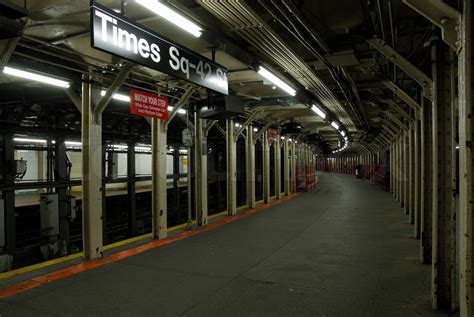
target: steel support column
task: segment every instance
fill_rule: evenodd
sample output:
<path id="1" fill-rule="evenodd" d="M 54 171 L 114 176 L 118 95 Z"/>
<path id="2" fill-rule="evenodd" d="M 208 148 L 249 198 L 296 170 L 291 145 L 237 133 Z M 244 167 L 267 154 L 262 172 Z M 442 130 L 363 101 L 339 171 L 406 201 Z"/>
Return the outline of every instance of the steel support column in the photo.
<path id="1" fill-rule="evenodd" d="M 390 148 L 390 170 L 391 192 L 394 197 L 395 195 L 396 190 L 395 187 L 395 175 L 396 177 L 395 168 L 395 143 L 393 139 Z"/>
<path id="2" fill-rule="evenodd" d="M 408 196 L 408 204 L 407 202 L 408 207 L 409 219 L 410 224 L 414 224 L 414 206 L 415 182 L 414 173 L 415 175 L 414 164 L 414 132 L 415 122 L 411 121 L 409 122 L 408 139 Z"/>
<path id="3" fill-rule="evenodd" d="M 280 137 L 278 134 L 278 136 L 274 143 L 273 148 L 274 152 L 275 174 L 275 198 L 277 199 L 281 199 L 281 150 L 280 141 Z"/>
<path id="4" fill-rule="evenodd" d="M 68 254 L 69 236 L 69 217 L 71 205 L 68 193 L 69 193 L 68 187 L 64 185 L 54 188 L 58 196 L 59 218 L 59 243 L 60 249 L 58 254 L 64 256 Z M 56 137 L 54 162 L 55 180 L 64 183 L 69 181 L 67 170 L 67 160 L 65 140 L 63 136 L 58 138 Z"/>
<path id="5" fill-rule="evenodd" d="M 402 184 L 402 140 L 403 134 L 402 134 L 398 137 L 397 144 L 397 200 L 401 205 L 402 201 L 402 193 L 403 191 Z"/>
<path id="6" fill-rule="evenodd" d="M 422 176 L 421 167 L 421 152 L 424 146 L 421 142 L 421 121 L 416 118 L 414 126 L 414 172 L 415 176 L 414 185 L 415 189 L 414 198 L 414 237 L 418 239 L 420 238 L 420 234 L 421 228 L 420 229 L 421 221 L 421 191 L 422 185 L 421 174 Z M 422 109 L 424 106 L 423 97 L 421 97 Z"/>
<path id="7" fill-rule="evenodd" d="M 232 119 L 228 119 L 226 122 L 226 140 L 227 162 L 227 207 L 228 215 L 235 215 L 237 211 L 237 199 L 236 176 L 236 142 L 234 132 L 234 123 Z"/>
<path id="8" fill-rule="evenodd" d="M 0 272 L 11 270 L 16 247 L 16 230 L 15 207 L 15 194 L 14 190 L 5 190 L 1 192 L 4 205 L 4 215 L 1 215 L 0 221 L 4 221 L 0 227 L 4 228 L 4 232 L 1 233 L 4 241 L 0 246 L 3 249 L 1 253 L 5 253 L 7 260 L 4 266 L 0 268 Z M 14 146 L 13 135 L 7 132 L 0 135 L 0 143 L 1 147 L 0 150 L 1 154 L 0 161 L 2 163 L 0 167 L 0 175 L 2 183 L 7 186 L 9 185 L 13 187 L 14 183 L 14 172 L 13 168 L 14 154 Z"/>
<path id="9" fill-rule="evenodd" d="M 455 229 L 456 231 L 455 200 L 454 194 L 455 190 L 455 138 L 454 97 L 454 71 L 455 67 L 453 55 L 448 48 L 439 43 L 432 46 L 433 95 L 432 120 L 433 125 L 432 136 L 432 168 L 432 247 L 432 304 L 435 309 L 445 309 L 454 310 L 456 306 L 456 260 Z"/>
<path id="10" fill-rule="evenodd" d="M 431 263 L 431 230 L 432 198 L 431 200 L 432 182 L 432 154 L 431 141 L 432 141 L 431 132 L 432 128 L 431 115 L 432 106 L 427 104 L 422 110 L 421 130 L 420 137 L 420 142 L 422 145 L 420 162 L 421 160 L 421 180 L 422 180 L 420 196 L 420 259 L 422 263 Z"/>
<path id="11" fill-rule="evenodd" d="M 296 144 L 294 141 L 291 145 L 291 154 L 290 152 L 291 160 L 290 158 L 291 166 L 291 170 L 290 168 L 291 174 L 291 182 L 290 191 L 295 192 L 297 191 L 297 184 L 296 175 L 297 163 Z"/>
<path id="12" fill-rule="evenodd" d="M 473 287 L 474 283 L 472 274 L 474 253 L 473 250 L 473 206 L 474 194 L 473 190 L 474 166 L 472 151 L 474 137 L 473 132 L 474 119 L 472 93 L 473 89 L 472 74 L 472 18 L 473 2 L 468 0 L 463 0 L 463 12 L 460 24 L 459 36 L 460 50 L 458 54 L 459 123 L 459 182 L 460 186 L 459 199 L 459 228 L 458 232 L 459 242 L 459 265 L 460 285 L 459 289 L 460 307 L 460 317 L 472 316 L 474 314 L 473 293 Z"/>
<path id="13" fill-rule="evenodd" d="M 403 187 L 403 196 L 402 201 L 403 201 L 402 205 L 404 209 L 406 215 L 408 215 L 409 214 L 408 209 L 408 177 L 409 177 L 408 172 L 409 154 L 408 141 L 408 129 L 406 129 L 403 133 L 402 157 L 403 167 L 402 171 Z"/>
<path id="14" fill-rule="evenodd" d="M 284 189 L 285 195 L 289 195 L 291 194 L 291 190 L 290 169 L 290 163 L 289 150 L 290 146 L 289 142 L 286 138 L 285 141 L 283 145 L 283 152 L 284 158 L 283 156 L 284 164 Z"/>
<path id="15" fill-rule="evenodd" d="M 263 147 L 262 145 L 263 153 L 263 199 L 264 203 L 269 203 L 270 201 L 270 146 L 268 138 L 268 134 L 266 131 L 263 135 Z"/>
<path id="16" fill-rule="evenodd" d="M 102 191 L 106 189 L 102 187 L 102 142 L 101 119 L 101 112 L 94 112 L 92 100 L 92 88 L 88 79 L 83 81 L 82 88 L 82 169 L 83 174 L 82 187 L 83 187 L 82 196 L 83 232 L 84 257 L 87 259 L 96 259 L 103 257 L 103 212 Z"/>
<path id="17" fill-rule="evenodd" d="M 152 117 L 151 129 L 152 127 L 152 235 L 154 239 L 163 239 L 167 237 L 167 177 L 166 166 L 167 144 L 166 122 L 160 120 Z"/>
<path id="18" fill-rule="evenodd" d="M 194 135 L 195 139 L 194 144 L 194 172 L 195 176 L 194 181 L 196 218 L 198 226 L 204 226 L 208 224 L 208 212 L 207 189 L 208 185 L 207 172 L 207 137 L 205 134 L 206 124 L 206 120 L 202 119 L 199 119 L 197 114 L 195 114 L 194 130 Z"/>
<path id="19" fill-rule="evenodd" d="M 253 126 L 249 125 L 247 128 L 246 151 L 246 167 L 247 189 L 247 204 L 248 208 L 256 208 L 256 194 L 255 171 L 255 148 L 256 144 L 254 140 L 254 135 Z"/>
<path id="20" fill-rule="evenodd" d="M 136 180 L 135 151 L 135 142 L 132 141 L 128 142 L 127 157 L 127 175 L 128 179 L 127 186 L 128 208 L 128 235 L 131 237 L 136 236 L 138 231 L 137 228 L 137 223 L 136 200 Z"/>

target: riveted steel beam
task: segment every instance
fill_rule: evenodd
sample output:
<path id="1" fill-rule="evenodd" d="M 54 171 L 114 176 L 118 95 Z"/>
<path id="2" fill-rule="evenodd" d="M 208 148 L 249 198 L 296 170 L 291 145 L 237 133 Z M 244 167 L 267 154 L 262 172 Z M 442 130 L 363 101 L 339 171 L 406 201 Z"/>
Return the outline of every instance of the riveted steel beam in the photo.
<path id="1" fill-rule="evenodd" d="M 432 48 L 432 72 L 434 76 L 434 100 L 432 110 L 432 122 L 433 126 L 432 133 L 432 200 L 432 279 L 431 290 L 433 309 L 447 309 L 453 311 L 456 307 L 456 242 L 455 229 L 456 225 L 455 194 L 456 182 L 455 159 L 455 118 L 454 114 L 455 104 L 455 76 L 454 53 L 442 43 L 435 43 Z"/>
<path id="2" fill-rule="evenodd" d="M 386 111 L 385 113 L 388 119 L 391 120 L 400 127 L 401 130 L 407 130 L 408 128 L 406 124 L 405 124 L 398 118 L 393 114 L 390 112 Z"/>
<path id="3" fill-rule="evenodd" d="M 394 93 L 404 102 L 411 108 L 416 112 L 417 117 L 419 113 L 421 108 L 419 104 L 414 100 L 411 97 L 392 81 L 383 81 L 384 85 L 388 88 Z"/>
<path id="4" fill-rule="evenodd" d="M 461 21 L 461 14 L 455 9 L 441 0 L 403 0 L 403 2 L 415 11 L 429 20 L 441 29 L 442 33 L 442 39 L 453 49 L 457 51 L 460 46 L 458 38 L 458 31 Z"/>
<path id="5" fill-rule="evenodd" d="M 474 314 L 473 273 L 473 260 L 474 256 L 473 247 L 473 207 L 474 195 L 473 191 L 474 171 L 473 156 L 474 126 L 472 90 L 472 85 L 473 81 L 472 74 L 473 69 L 472 58 L 472 27 L 473 5 L 473 1 L 463 0 L 463 13 L 460 25 L 460 49 L 458 55 L 459 127 L 459 228 L 458 232 L 459 242 L 459 270 L 460 280 L 459 295 L 460 317 L 471 316 Z"/>
<path id="6" fill-rule="evenodd" d="M 399 67 L 403 71 L 415 80 L 423 89 L 423 93 L 425 97 L 431 100 L 432 96 L 432 80 L 425 74 L 415 66 L 402 56 L 394 49 L 390 45 L 386 44 L 383 40 L 376 38 L 372 39 L 368 39 L 367 41 L 384 56 Z"/>

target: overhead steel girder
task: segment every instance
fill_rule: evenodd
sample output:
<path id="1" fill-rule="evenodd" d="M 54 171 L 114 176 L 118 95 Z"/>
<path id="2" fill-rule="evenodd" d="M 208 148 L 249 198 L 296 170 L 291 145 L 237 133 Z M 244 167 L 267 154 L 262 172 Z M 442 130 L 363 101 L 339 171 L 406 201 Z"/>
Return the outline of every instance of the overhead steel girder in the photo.
<path id="1" fill-rule="evenodd" d="M 193 94 L 195 92 L 196 88 L 195 86 L 188 86 L 185 91 L 181 98 L 179 100 L 174 106 L 173 109 L 169 115 L 169 117 L 167 121 L 166 122 L 166 127 L 168 126 L 169 122 L 171 122 L 178 112 L 189 100 Z"/>
<path id="2" fill-rule="evenodd" d="M 374 153 L 378 151 L 377 150 L 381 149 L 379 148 L 381 147 L 377 145 L 379 144 L 375 144 L 369 143 L 367 145 L 373 154 Z"/>
<path id="3" fill-rule="evenodd" d="M 406 130 L 409 128 L 402 122 L 396 116 L 391 113 L 387 111 L 385 113 L 389 119 L 395 122 L 401 129 Z"/>
<path id="4" fill-rule="evenodd" d="M 418 117 L 421 109 L 421 106 L 406 93 L 398 86 L 393 82 L 391 81 L 383 81 L 384 85 L 397 95 L 399 98 L 414 110 Z"/>
<path id="5" fill-rule="evenodd" d="M 381 133 L 379 133 L 379 135 L 373 139 L 373 142 L 375 142 L 379 144 L 382 148 L 385 148 L 389 142 L 389 138 Z"/>
<path id="6" fill-rule="evenodd" d="M 390 130 L 391 131 L 395 133 L 396 134 L 400 133 L 399 132 L 399 129 L 390 121 L 388 120 L 384 122 L 384 126 L 387 126 Z"/>
<path id="7" fill-rule="evenodd" d="M 403 0 L 404 3 L 415 11 L 429 20 L 441 29 L 443 41 L 447 43 L 450 47 L 456 51 L 460 50 L 460 43 L 458 40 L 458 31 L 461 21 L 461 13 L 441 0 Z"/>
<path id="8" fill-rule="evenodd" d="M 228 135 L 227 134 L 225 130 L 217 123 L 218 124 L 215 124 L 216 129 L 224 136 Z"/>
<path id="9" fill-rule="evenodd" d="M 384 125 L 382 127 L 383 131 L 384 130 L 392 137 L 390 138 L 394 138 L 396 135 L 396 133 L 391 130 L 391 129 Z"/>
<path id="10" fill-rule="evenodd" d="M 135 64 L 130 62 L 126 62 L 124 66 L 121 69 L 119 73 L 115 78 L 112 83 L 107 90 L 104 96 L 100 100 L 97 105 L 94 109 L 94 115 L 102 114 L 108 105 L 115 93 L 117 93 L 120 87 L 132 70 Z"/>
<path id="11" fill-rule="evenodd" d="M 256 110 L 258 111 L 253 112 L 250 116 L 242 125 L 235 133 L 234 139 L 235 137 L 236 141 L 240 135 L 247 127 L 256 117 L 256 116 L 262 112 L 261 110 Z"/>
<path id="12" fill-rule="evenodd" d="M 215 120 L 212 120 L 214 121 L 209 122 L 206 126 L 204 130 L 204 136 L 206 136 L 210 133 L 209 132 L 214 125 L 219 121 Z"/>
<path id="13" fill-rule="evenodd" d="M 411 115 L 402 109 L 395 101 L 388 99 L 387 102 L 389 108 L 393 110 L 402 116 L 406 119 L 410 121 L 414 119 Z"/>
<path id="14" fill-rule="evenodd" d="M 389 146 L 390 144 L 390 138 L 384 134 L 382 133 L 379 134 L 379 135 L 382 141 L 383 139 L 385 146 Z"/>
<path id="15" fill-rule="evenodd" d="M 386 144 L 382 141 L 377 138 L 376 137 L 373 141 L 374 145 L 378 148 L 380 149 L 384 149 L 386 146 Z"/>
<path id="16" fill-rule="evenodd" d="M 277 123 L 277 121 L 271 121 L 267 122 L 263 128 L 256 134 L 255 139 L 256 140 L 260 138 L 261 138 L 268 128 L 273 125 Z"/>
<path id="17" fill-rule="evenodd" d="M 396 126 L 389 120 L 388 120 L 384 122 L 386 126 L 390 128 L 391 130 L 397 134 L 400 132 L 400 129 Z"/>
<path id="18" fill-rule="evenodd" d="M 428 99 L 432 100 L 432 87 L 433 83 L 431 78 L 430 78 L 415 66 L 402 56 L 394 49 L 390 46 L 386 44 L 383 40 L 376 38 L 366 40 L 376 49 L 383 55 L 396 65 L 402 70 L 416 81 L 423 89 L 423 95 Z"/>
<path id="19" fill-rule="evenodd" d="M 3 68 L 8 62 L 9 61 L 12 54 L 16 47 L 18 42 L 20 39 L 20 37 L 15 37 L 17 38 L 13 38 L 0 41 L 0 69 L 4 69 Z"/>
<path id="20" fill-rule="evenodd" d="M 74 93 L 71 89 L 72 88 L 66 88 L 68 89 L 64 89 L 64 91 L 74 105 L 81 114 L 82 111 L 82 98 L 81 98 Z"/>

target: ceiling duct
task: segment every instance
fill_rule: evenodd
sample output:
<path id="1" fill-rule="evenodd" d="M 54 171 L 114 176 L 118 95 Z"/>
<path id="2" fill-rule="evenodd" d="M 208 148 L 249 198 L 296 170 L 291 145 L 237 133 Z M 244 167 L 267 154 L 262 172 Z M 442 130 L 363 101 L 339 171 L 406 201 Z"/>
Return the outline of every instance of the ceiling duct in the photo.
<path id="1" fill-rule="evenodd" d="M 281 67 L 317 97 L 324 106 L 335 114 L 348 130 L 355 131 L 356 127 L 349 115 L 342 105 L 327 86 L 318 77 L 313 71 L 290 47 L 279 35 L 275 32 L 252 10 L 248 4 L 243 1 L 237 1 L 223 0 L 218 2 L 214 0 L 197 0 L 200 4 L 218 18 L 228 25 L 230 29 L 238 34 L 274 60 Z"/>
<path id="2" fill-rule="evenodd" d="M 21 22 L 15 20 L 27 16 L 27 10 L 23 8 L 2 0 L 0 0 L 0 40 L 9 39 L 21 36 L 23 32 L 24 26 Z"/>

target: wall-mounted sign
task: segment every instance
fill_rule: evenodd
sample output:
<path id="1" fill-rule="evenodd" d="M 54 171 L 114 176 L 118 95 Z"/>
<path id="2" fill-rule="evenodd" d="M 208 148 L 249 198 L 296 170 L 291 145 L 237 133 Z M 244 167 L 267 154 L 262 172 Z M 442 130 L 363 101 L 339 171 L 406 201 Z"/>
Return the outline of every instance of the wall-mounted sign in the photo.
<path id="1" fill-rule="evenodd" d="M 178 45 L 172 41 L 161 36 L 148 29 L 129 20 L 122 15 L 92 1 L 90 10 L 91 18 L 91 46 L 101 50 L 121 57 L 136 63 L 191 82 L 223 94 L 228 94 L 227 69 L 209 60 Z"/>
<path id="2" fill-rule="evenodd" d="M 274 129 L 270 128 L 268 129 L 267 130 L 267 137 L 269 141 L 276 141 L 278 137 L 278 131 Z"/>
<path id="3" fill-rule="evenodd" d="M 136 90 L 130 90 L 130 96 L 131 101 L 130 104 L 130 113 L 141 116 L 148 117 L 157 118 L 163 120 L 168 120 L 168 98 Z"/>

